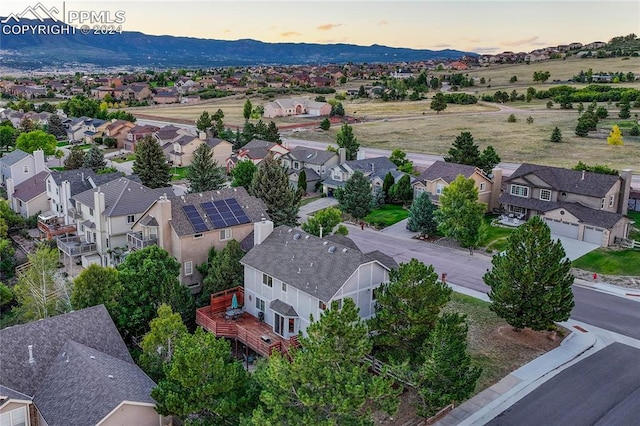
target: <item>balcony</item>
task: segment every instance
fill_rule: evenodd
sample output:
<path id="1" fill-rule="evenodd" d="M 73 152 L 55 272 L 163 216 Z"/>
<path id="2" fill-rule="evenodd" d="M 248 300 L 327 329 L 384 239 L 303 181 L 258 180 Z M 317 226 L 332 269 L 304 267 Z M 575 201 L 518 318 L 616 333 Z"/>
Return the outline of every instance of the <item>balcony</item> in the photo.
<path id="1" fill-rule="evenodd" d="M 74 257 L 96 253 L 97 253 L 97 245 L 94 243 L 87 243 L 81 240 L 81 238 L 76 236 L 76 237 L 57 238 L 57 248 L 70 257 Z"/>
<path id="2" fill-rule="evenodd" d="M 246 312 L 236 319 L 228 318 L 227 310 L 231 304 L 233 294 L 236 294 L 239 305 L 244 304 L 244 290 L 241 286 L 236 288 L 223 291 L 211 295 L 211 305 L 196 310 L 196 323 L 212 333 L 217 337 L 233 338 L 246 345 L 261 356 L 269 356 L 275 352 L 287 354 L 292 346 L 299 347 L 297 336 L 287 340 L 272 331 L 272 327 L 254 317 Z"/>
<path id="3" fill-rule="evenodd" d="M 62 217 L 53 216 L 51 215 L 42 214 L 38 216 L 37 228 L 45 235 L 46 240 L 50 240 L 59 235 L 71 233 L 75 233 L 77 230 L 75 224 L 65 224 Z"/>
<path id="4" fill-rule="evenodd" d="M 148 246 L 157 245 L 158 239 L 154 238 L 145 237 L 142 232 L 128 232 L 127 235 L 127 245 L 129 249 L 133 250 L 137 250 L 142 249 Z"/>

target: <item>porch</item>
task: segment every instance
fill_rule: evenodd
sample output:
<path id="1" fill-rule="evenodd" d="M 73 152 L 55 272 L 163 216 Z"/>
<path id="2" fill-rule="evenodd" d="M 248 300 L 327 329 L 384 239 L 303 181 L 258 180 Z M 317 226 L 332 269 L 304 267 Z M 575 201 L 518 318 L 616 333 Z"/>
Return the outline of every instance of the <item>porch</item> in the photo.
<path id="1" fill-rule="evenodd" d="M 144 236 L 142 232 L 128 232 L 127 235 L 127 245 L 129 249 L 133 250 L 137 250 L 142 249 L 148 246 L 157 245 L 158 239 L 156 238 L 149 238 Z"/>
<path id="2" fill-rule="evenodd" d="M 75 224 L 65 224 L 63 218 L 55 215 L 51 212 L 48 212 L 38 215 L 37 227 L 44 235 L 47 240 L 50 240 L 59 235 L 74 233 L 77 231 Z"/>
<path id="3" fill-rule="evenodd" d="M 90 254 L 97 253 L 97 245 L 94 243 L 88 243 L 83 241 L 80 237 L 77 236 L 73 237 L 58 238 L 56 241 L 58 249 L 68 256 L 73 257 Z"/>
<path id="4" fill-rule="evenodd" d="M 239 316 L 236 312 L 229 313 L 234 293 L 239 305 L 244 305 L 244 290 L 241 286 L 236 288 L 223 291 L 211 295 L 211 305 L 197 309 L 196 314 L 196 323 L 219 337 L 235 339 L 262 356 L 269 356 L 275 352 L 287 354 L 292 346 L 299 346 L 297 336 L 287 339 L 275 333 L 270 325 L 243 311 Z"/>

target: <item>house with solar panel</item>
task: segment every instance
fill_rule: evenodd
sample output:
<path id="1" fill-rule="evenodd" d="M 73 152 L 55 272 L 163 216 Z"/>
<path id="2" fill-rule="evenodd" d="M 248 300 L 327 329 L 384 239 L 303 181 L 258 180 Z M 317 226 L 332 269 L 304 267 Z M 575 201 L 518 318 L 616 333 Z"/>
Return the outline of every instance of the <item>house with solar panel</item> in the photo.
<path id="1" fill-rule="evenodd" d="M 266 208 L 260 199 L 249 195 L 245 188 L 237 187 L 177 196 L 163 196 L 152 202 L 133 224 L 127 236 L 128 249 L 134 250 L 143 248 L 149 245 L 158 245 L 176 258 L 181 265 L 180 281 L 194 292 L 200 291 L 202 277 L 195 266 L 207 262 L 209 250 L 213 247 L 217 250 L 222 250 L 231 239 L 241 242 L 253 232 L 254 224 L 268 218 Z"/>
<path id="2" fill-rule="evenodd" d="M 305 335 L 312 318 L 317 319 L 334 301 L 340 306 L 345 297 L 353 299 L 363 320 L 371 317 L 375 314 L 376 290 L 380 284 L 389 280 L 389 271 L 399 266 L 392 258 L 378 251 L 364 253 L 347 237 L 331 235 L 325 238 L 320 238 L 284 225 L 274 229 L 271 221 L 256 223 L 254 235 L 254 247 L 240 260 L 244 267 L 244 286 L 212 294 L 210 305 L 197 310 L 196 322 L 219 337 L 233 338 L 261 356 L 269 356 L 275 351 L 286 353 L 291 346 L 296 346 L 298 333 Z M 243 308 L 242 315 L 229 315 L 229 309 L 235 299 Z"/>

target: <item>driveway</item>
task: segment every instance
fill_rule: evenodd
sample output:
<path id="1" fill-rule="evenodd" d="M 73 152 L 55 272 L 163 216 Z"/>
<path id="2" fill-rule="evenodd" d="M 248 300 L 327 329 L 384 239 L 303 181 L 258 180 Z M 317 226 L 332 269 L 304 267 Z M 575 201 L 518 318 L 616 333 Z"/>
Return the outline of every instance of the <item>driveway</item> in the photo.
<path id="1" fill-rule="evenodd" d="M 338 201 L 332 197 L 324 197 L 310 202 L 310 203 L 300 207 L 299 212 L 299 217 L 301 222 L 305 222 L 307 220 L 307 216 L 316 211 L 321 210 L 325 208 L 337 205 Z"/>
<path id="2" fill-rule="evenodd" d="M 560 240 L 562 244 L 566 254 L 568 258 L 572 261 L 600 247 L 599 245 L 570 238 L 553 234 L 551 234 L 552 240 Z"/>

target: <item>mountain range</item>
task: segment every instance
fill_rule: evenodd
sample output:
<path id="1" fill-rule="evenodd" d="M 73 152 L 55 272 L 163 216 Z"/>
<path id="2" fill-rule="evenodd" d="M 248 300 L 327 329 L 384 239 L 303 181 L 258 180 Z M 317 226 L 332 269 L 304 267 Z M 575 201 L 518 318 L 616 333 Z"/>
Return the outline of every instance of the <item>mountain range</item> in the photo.
<path id="1" fill-rule="evenodd" d="M 465 55 L 478 56 L 474 53 L 455 50 L 437 50 L 398 48 L 379 45 L 361 46 L 350 44 L 268 43 L 250 39 L 232 41 L 171 36 L 165 35 L 157 36 L 127 31 L 111 34 L 83 34 L 77 29 L 74 34 L 36 34 L 30 33 L 12 34 L 9 28 L 2 28 L 0 39 L 0 60 L 4 67 L 16 69 L 39 69 L 49 67 L 61 67 L 75 64 L 99 67 L 143 67 L 154 68 L 201 67 L 275 64 L 290 65 L 294 64 L 359 63 L 382 63 L 460 58 Z M 1 27 L 16 25 L 44 25 L 51 27 L 62 24 L 51 20 L 37 21 L 22 18 L 17 24 L 12 18 Z"/>

